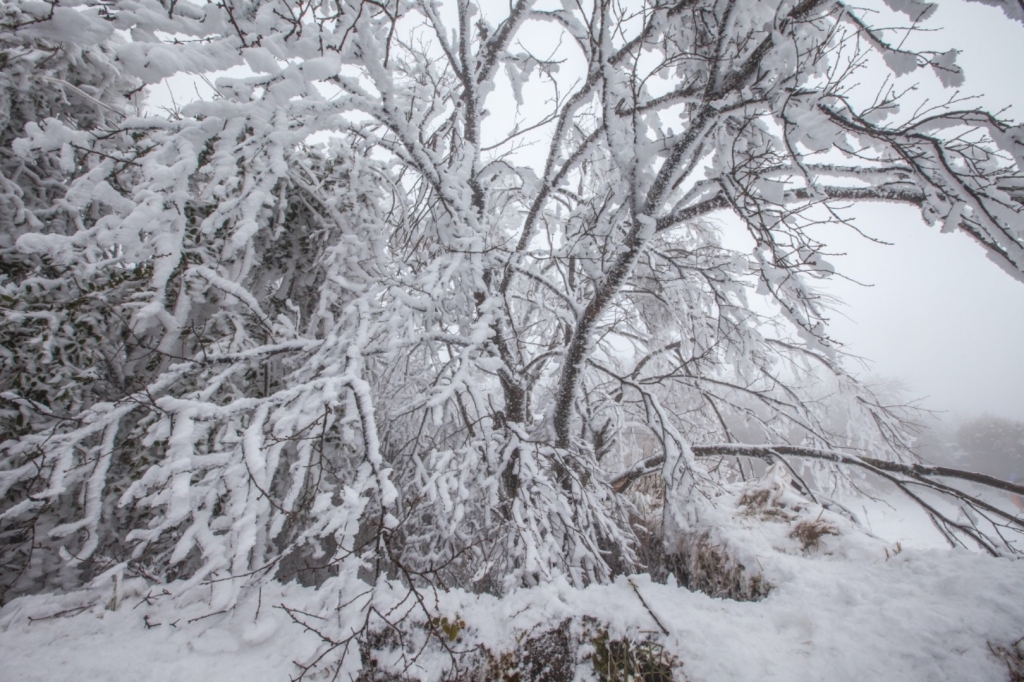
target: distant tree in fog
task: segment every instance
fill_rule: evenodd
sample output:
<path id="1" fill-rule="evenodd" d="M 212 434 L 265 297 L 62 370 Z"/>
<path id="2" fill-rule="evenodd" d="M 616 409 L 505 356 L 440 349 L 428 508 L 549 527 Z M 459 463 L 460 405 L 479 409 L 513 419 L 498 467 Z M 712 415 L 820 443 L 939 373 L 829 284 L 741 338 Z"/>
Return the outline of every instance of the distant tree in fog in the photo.
<path id="1" fill-rule="evenodd" d="M 955 435 L 955 441 L 966 457 L 964 468 L 975 468 L 984 473 L 1003 478 L 1015 478 L 1020 481 L 1024 474 L 1024 422 L 991 415 L 985 415 L 966 422 L 957 428 Z"/>

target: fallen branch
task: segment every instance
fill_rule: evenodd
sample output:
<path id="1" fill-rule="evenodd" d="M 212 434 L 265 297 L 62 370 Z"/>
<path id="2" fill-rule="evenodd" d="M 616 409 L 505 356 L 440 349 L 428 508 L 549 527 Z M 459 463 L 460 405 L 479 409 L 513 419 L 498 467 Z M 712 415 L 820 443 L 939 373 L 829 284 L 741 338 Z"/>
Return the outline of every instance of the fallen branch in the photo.
<path id="1" fill-rule="evenodd" d="M 952 546 L 957 546 L 959 533 L 974 540 L 979 546 L 992 555 L 998 555 L 1000 544 L 1012 553 L 1021 551 L 1002 535 L 1001 528 L 1024 534 L 1024 518 L 1011 514 L 984 500 L 936 479 L 943 478 L 967 481 L 1012 494 L 1024 496 L 1024 486 L 979 473 L 939 466 L 900 463 L 827 450 L 785 445 L 774 446 L 729 444 L 695 445 L 692 449 L 695 458 L 721 456 L 749 457 L 771 462 L 784 462 L 786 457 L 814 459 L 865 469 L 893 484 L 925 510 L 938 529 Z M 660 454 L 641 461 L 612 480 L 610 485 L 614 492 L 624 493 L 635 480 L 660 471 L 666 459 Z M 959 521 L 949 517 L 910 490 L 910 485 L 923 487 L 956 500 L 967 521 Z M 992 526 L 987 532 L 978 527 L 973 513 L 983 518 Z"/>
<path id="2" fill-rule="evenodd" d="M 853 455 L 834 451 L 786 445 L 774 446 L 765 446 L 734 444 L 718 444 L 714 445 L 696 445 L 691 448 L 697 458 L 720 456 L 738 456 L 755 458 L 770 462 L 783 457 L 796 457 L 821 460 L 873 470 L 902 474 L 912 478 L 925 480 L 929 477 L 955 478 L 969 481 L 1018 495 L 1024 495 L 1024 486 L 983 474 L 946 467 L 917 464 L 906 464 Z M 610 482 L 612 488 L 615 492 L 624 493 L 634 480 L 660 471 L 665 459 L 662 454 L 642 460 Z"/>

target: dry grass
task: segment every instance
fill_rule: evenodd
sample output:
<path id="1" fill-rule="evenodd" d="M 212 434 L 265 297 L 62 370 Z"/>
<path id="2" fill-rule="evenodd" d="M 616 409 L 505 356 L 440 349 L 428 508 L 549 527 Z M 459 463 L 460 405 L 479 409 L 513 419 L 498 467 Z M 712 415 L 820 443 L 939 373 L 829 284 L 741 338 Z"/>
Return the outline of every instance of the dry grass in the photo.
<path id="1" fill-rule="evenodd" d="M 602 630 L 590 640 L 595 650 L 586 658 L 590 661 L 599 682 L 680 682 L 686 679 L 679 668 L 681 664 L 669 654 L 665 652 L 661 645 L 648 639 L 632 640 L 628 639 L 610 640 L 606 630 Z"/>
<path id="2" fill-rule="evenodd" d="M 499 653 L 484 651 L 482 660 L 468 666 L 457 676 L 449 678 L 458 682 L 570 682 L 579 678 L 577 674 L 579 667 L 589 664 L 598 682 L 686 682 L 680 662 L 665 651 L 662 645 L 649 636 L 611 640 L 606 626 L 593 619 L 585 617 L 580 621 L 565 620 L 557 627 L 523 639 L 515 649 Z M 583 649 L 588 643 L 592 649 L 581 657 Z"/>
<path id="3" fill-rule="evenodd" d="M 745 493 L 740 497 L 739 504 L 748 508 L 748 511 L 753 512 L 761 511 L 768 507 L 771 501 L 771 490 L 764 488 L 758 488 Z"/>
<path id="4" fill-rule="evenodd" d="M 1008 670 L 1010 682 L 1024 682 L 1024 637 L 1007 646 L 990 643 L 988 645 L 991 652 L 1002 660 L 1006 665 Z"/>
<path id="5" fill-rule="evenodd" d="M 771 585 L 765 581 L 759 572 L 750 571 L 742 564 L 738 562 L 726 548 L 712 541 L 709 534 L 705 533 L 686 543 L 685 551 L 666 558 L 672 571 L 681 584 L 692 590 L 700 591 L 711 596 L 733 599 L 741 601 L 757 601 L 767 596 L 771 589 Z"/>
<path id="6" fill-rule="evenodd" d="M 814 520 L 806 519 L 798 522 L 788 536 L 797 539 L 801 544 L 804 551 L 810 551 L 819 549 L 822 536 L 828 535 L 839 535 L 839 531 L 834 525 L 819 518 Z"/>
<path id="7" fill-rule="evenodd" d="M 773 501 L 772 490 L 762 488 L 750 491 L 741 496 L 739 500 L 739 505 L 745 508 L 743 515 L 756 517 L 762 520 L 769 520 L 787 522 L 797 517 Z"/>

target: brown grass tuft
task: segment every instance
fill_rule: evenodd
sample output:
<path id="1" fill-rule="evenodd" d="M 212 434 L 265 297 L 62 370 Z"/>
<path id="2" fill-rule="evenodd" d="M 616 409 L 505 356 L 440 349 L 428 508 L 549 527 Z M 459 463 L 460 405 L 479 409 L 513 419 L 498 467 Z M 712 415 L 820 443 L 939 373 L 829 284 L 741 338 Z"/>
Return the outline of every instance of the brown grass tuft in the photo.
<path id="1" fill-rule="evenodd" d="M 799 540 L 804 551 L 819 550 L 821 538 L 826 535 L 840 535 L 836 526 L 820 519 L 809 520 L 805 519 L 797 523 L 789 535 L 791 537 Z"/>
<path id="2" fill-rule="evenodd" d="M 998 657 L 1006 664 L 1009 674 L 1009 682 L 1024 682 L 1024 637 L 1007 646 L 1000 645 L 989 642 L 988 645 L 991 652 Z"/>
<path id="3" fill-rule="evenodd" d="M 699 591 L 714 597 L 720 597 L 744 601 L 757 601 L 767 596 L 771 589 L 771 585 L 765 581 L 759 572 L 748 571 L 746 567 L 737 561 L 726 548 L 713 542 L 707 532 L 687 541 L 683 552 L 666 556 L 666 563 L 681 584 L 692 590 Z"/>

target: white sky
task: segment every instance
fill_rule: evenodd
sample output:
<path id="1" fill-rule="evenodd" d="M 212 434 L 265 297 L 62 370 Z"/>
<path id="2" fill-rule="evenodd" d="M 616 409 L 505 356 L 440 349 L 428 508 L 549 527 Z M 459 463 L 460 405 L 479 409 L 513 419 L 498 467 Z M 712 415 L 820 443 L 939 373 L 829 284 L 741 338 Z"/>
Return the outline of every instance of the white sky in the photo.
<path id="1" fill-rule="evenodd" d="M 829 241 L 833 249 L 850 255 L 831 259 L 839 271 L 872 287 L 866 287 L 836 279 L 825 289 L 848 303 L 846 310 L 832 316 L 832 335 L 847 344 L 846 350 L 872 361 L 864 374 L 903 380 L 907 398 L 925 397 L 924 407 L 968 415 L 985 412 L 1024 420 L 1024 286 L 986 258 L 985 252 L 964 233 L 943 234 L 925 225 L 913 207 L 874 205 L 858 209 L 859 225 L 871 235 L 894 243 L 890 246 L 874 244 L 845 231 Z"/>
<path id="2" fill-rule="evenodd" d="M 859 225 L 873 236 L 894 243 L 891 247 L 876 245 L 839 229 L 831 250 L 849 252 L 847 257 L 831 259 L 841 273 L 875 286 L 867 288 L 836 280 L 826 290 L 847 301 L 846 317 L 833 315 L 833 336 L 847 343 L 847 350 L 872 361 L 871 375 L 904 380 L 908 397 L 925 397 L 924 406 L 967 416 L 984 412 L 1024 420 L 1024 284 L 1011 278 L 987 258 L 983 249 L 962 233 L 943 234 L 925 225 L 914 208 L 878 204 L 858 209 Z M 920 38 L 940 49 L 956 48 L 962 51 L 958 62 L 967 74 L 963 93 L 982 96 L 980 104 L 991 111 L 1013 105 L 1007 116 L 1024 122 L 1024 25 L 1008 20 L 998 9 L 959 0 L 942 0 L 931 24 L 946 28 Z"/>

